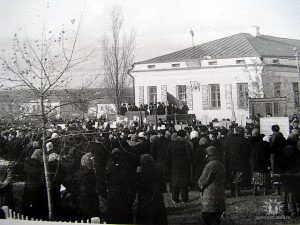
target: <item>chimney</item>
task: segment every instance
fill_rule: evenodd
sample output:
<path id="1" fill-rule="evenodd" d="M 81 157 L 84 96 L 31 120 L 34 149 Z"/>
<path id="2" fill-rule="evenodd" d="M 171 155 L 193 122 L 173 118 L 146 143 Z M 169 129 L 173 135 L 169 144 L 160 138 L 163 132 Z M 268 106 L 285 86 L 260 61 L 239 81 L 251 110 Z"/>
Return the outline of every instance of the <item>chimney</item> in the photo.
<path id="1" fill-rule="evenodd" d="M 254 30 L 253 28 L 253 33 L 251 34 L 255 37 L 257 37 L 261 35 L 260 32 L 260 27 L 258 26 L 253 26 Z"/>

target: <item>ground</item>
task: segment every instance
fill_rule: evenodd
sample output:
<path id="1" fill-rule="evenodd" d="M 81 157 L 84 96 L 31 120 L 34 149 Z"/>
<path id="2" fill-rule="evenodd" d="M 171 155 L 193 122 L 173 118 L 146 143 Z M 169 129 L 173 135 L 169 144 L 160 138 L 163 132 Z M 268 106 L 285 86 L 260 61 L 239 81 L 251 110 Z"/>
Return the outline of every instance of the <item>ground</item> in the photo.
<path id="1" fill-rule="evenodd" d="M 267 209 L 267 203 L 280 203 L 282 200 L 282 196 L 273 195 L 269 195 L 265 196 L 264 195 L 256 196 L 251 195 L 251 191 L 243 190 L 243 196 L 238 198 L 231 197 L 229 192 L 226 192 L 226 212 L 223 216 L 222 221 L 222 225 L 256 225 L 261 224 L 265 225 L 274 224 L 300 224 L 300 217 L 293 218 L 291 217 L 283 217 L 281 209 L 279 209 L 279 213 L 276 215 L 267 215 L 267 212 L 263 211 Z M 167 209 L 169 224 L 202 224 L 201 217 L 201 200 L 200 193 L 196 191 L 191 191 L 189 195 L 191 201 L 187 203 L 178 203 L 176 204 L 172 202 L 170 194 L 165 194 L 165 204 Z"/>
<path id="2" fill-rule="evenodd" d="M 278 215 L 267 215 L 266 208 L 267 210 L 268 203 L 280 203 L 282 200 L 282 196 L 271 194 L 266 196 L 261 193 L 258 197 L 251 194 L 251 190 L 242 190 L 242 197 L 237 198 L 235 197 L 231 197 L 229 192 L 226 191 L 226 211 L 223 216 L 222 221 L 222 225 L 254 225 L 289 224 L 300 224 L 300 217 L 293 218 L 291 217 L 284 217 L 280 208 Z M 187 203 L 173 203 L 170 193 L 164 194 L 165 204 L 167 211 L 169 224 L 197 224 L 202 225 L 201 216 L 201 199 L 200 192 L 196 191 L 190 191 L 189 196 L 190 201 Z M 20 205 L 21 201 L 21 194 L 24 186 L 20 183 L 15 183 L 14 188 L 15 200 L 17 205 Z"/>

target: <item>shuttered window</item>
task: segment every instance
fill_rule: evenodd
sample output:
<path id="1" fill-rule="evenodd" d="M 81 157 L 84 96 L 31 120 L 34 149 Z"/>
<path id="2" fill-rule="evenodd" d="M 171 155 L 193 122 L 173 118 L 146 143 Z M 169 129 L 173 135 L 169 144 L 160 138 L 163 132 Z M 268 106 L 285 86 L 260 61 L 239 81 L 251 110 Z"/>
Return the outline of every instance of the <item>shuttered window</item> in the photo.
<path id="1" fill-rule="evenodd" d="M 235 84 L 237 85 L 237 102 L 238 108 L 243 109 L 247 109 L 248 107 L 248 83 L 239 83 Z"/>
<path id="2" fill-rule="evenodd" d="M 201 86 L 202 94 L 202 109 L 204 110 L 208 110 L 209 108 L 209 102 L 208 97 L 209 99 L 208 92 L 208 85 L 203 85 Z"/>
<path id="3" fill-rule="evenodd" d="M 167 102 L 167 85 L 162 85 L 161 88 L 161 102 Z"/>
<path id="4" fill-rule="evenodd" d="M 234 108 L 232 106 L 233 101 L 232 103 L 232 84 L 226 84 L 225 87 L 225 93 L 226 105 L 226 109 L 230 109 Z"/>
<path id="5" fill-rule="evenodd" d="M 138 93 L 139 105 L 145 104 L 144 103 L 144 87 L 143 86 L 139 86 L 138 89 Z"/>
<path id="6" fill-rule="evenodd" d="M 190 111 L 191 110 L 193 109 L 193 94 L 191 85 L 187 85 L 186 87 L 187 93 L 187 105 Z"/>

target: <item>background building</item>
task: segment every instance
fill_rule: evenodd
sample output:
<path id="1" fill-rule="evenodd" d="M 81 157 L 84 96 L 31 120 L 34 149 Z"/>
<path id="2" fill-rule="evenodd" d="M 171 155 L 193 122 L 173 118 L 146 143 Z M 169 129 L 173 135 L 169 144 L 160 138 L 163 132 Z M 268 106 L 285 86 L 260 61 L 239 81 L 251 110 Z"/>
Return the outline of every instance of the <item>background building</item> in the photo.
<path id="1" fill-rule="evenodd" d="M 241 33 L 161 56 L 144 61 L 136 63 L 130 74 L 134 77 L 135 91 L 135 105 L 148 104 L 152 102 L 167 102 L 168 95 L 172 95 L 189 106 L 189 113 L 193 113 L 203 122 L 210 121 L 215 118 L 220 119 L 230 119 L 244 122 L 249 115 L 249 98 L 275 97 L 280 99 L 284 98 L 284 104 L 264 104 L 264 113 L 275 117 L 278 113 L 292 114 L 299 111 L 299 79 L 294 48 L 300 45 L 300 40 L 295 40 L 262 35 L 257 31 L 255 35 Z"/>

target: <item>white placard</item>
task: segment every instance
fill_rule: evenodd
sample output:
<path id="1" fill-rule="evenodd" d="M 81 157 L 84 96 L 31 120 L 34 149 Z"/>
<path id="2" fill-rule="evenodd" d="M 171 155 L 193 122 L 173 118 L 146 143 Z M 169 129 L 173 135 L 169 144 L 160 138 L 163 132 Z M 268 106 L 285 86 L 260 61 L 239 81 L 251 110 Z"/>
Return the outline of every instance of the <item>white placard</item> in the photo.
<path id="1" fill-rule="evenodd" d="M 282 133 L 285 138 L 287 138 L 289 134 L 289 118 L 287 117 L 260 117 L 260 133 L 265 135 L 268 136 L 272 134 L 272 129 L 271 131 L 272 125 L 278 124 L 280 128 L 280 132 Z"/>

